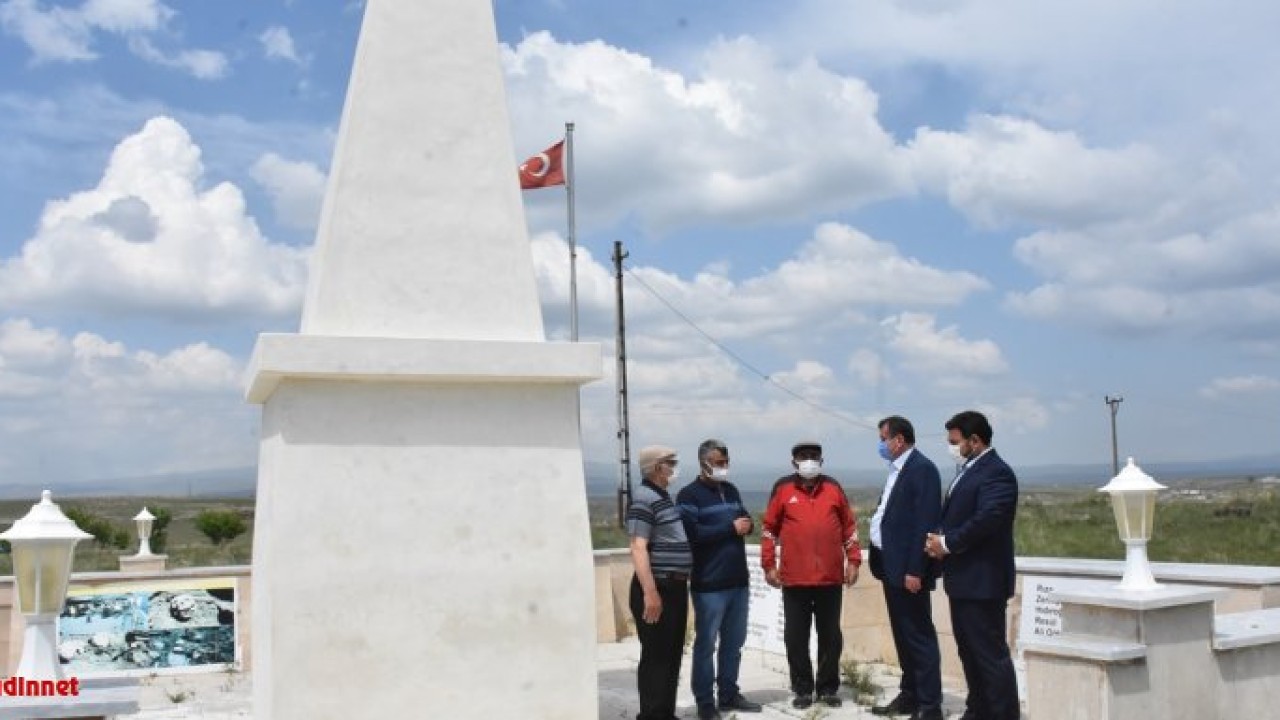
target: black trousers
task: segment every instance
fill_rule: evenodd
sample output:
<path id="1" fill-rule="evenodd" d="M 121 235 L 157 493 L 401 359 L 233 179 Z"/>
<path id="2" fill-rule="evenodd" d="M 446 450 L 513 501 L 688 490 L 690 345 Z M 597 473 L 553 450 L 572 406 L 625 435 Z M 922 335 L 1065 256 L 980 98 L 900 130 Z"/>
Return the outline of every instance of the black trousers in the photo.
<path id="1" fill-rule="evenodd" d="M 688 599 L 687 580 L 658 579 L 656 583 L 663 606 L 657 623 L 649 624 L 643 618 L 644 606 L 643 591 L 637 578 L 633 575 L 630 591 L 629 603 L 642 650 L 637 672 L 637 682 L 640 710 L 637 720 L 669 720 L 676 717 L 676 698 L 688 618 Z"/>
<path id="2" fill-rule="evenodd" d="M 798 695 L 812 695 L 816 691 L 819 696 L 837 693 L 840 683 L 839 664 L 843 646 L 843 639 L 840 624 L 843 586 L 836 585 L 813 587 L 783 587 L 784 641 L 790 674 L 791 690 Z M 816 680 L 809 653 L 810 625 L 817 627 L 817 671 Z"/>
<path id="3" fill-rule="evenodd" d="M 1015 672 L 1006 638 L 1006 600 L 968 600 L 951 598 L 950 605 L 952 626 L 968 689 L 966 708 L 984 720 L 1018 720 L 1020 711 Z"/>
<path id="4" fill-rule="evenodd" d="M 921 710 L 941 709 L 942 693 L 939 644 L 931 613 L 931 593 L 924 590 L 913 594 L 903 588 L 882 584 L 895 647 L 903 674 L 900 683 L 900 692 L 914 699 Z"/>

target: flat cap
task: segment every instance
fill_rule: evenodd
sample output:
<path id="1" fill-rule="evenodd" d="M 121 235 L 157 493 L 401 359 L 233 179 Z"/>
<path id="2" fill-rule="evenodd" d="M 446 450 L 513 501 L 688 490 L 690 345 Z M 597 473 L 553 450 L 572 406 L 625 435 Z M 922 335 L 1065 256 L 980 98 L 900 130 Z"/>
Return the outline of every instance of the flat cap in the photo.
<path id="1" fill-rule="evenodd" d="M 793 457 L 802 450 L 807 449 L 815 449 L 821 456 L 822 450 L 822 446 L 819 442 L 811 440 L 803 440 L 794 444 L 791 450 L 791 453 Z"/>
<path id="2" fill-rule="evenodd" d="M 642 475 L 647 475 L 661 462 L 665 460 L 674 459 L 677 455 L 676 450 L 665 446 L 657 445 L 652 445 L 642 448 L 638 453 L 638 462 L 640 469 Z"/>

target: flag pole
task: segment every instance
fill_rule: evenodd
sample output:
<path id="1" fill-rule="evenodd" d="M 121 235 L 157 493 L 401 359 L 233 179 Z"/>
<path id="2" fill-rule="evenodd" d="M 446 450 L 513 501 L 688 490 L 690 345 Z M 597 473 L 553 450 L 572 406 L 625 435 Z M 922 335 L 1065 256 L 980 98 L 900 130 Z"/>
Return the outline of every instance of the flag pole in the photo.
<path id="1" fill-rule="evenodd" d="M 565 122 L 566 136 L 566 181 L 568 230 L 567 237 L 570 253 L 570 340 L 575 342 L 579 340 L 576 265 L 577 250 L 576 245 L 574 156 L 573 147 L 573 140 L 574 122 Z"/>

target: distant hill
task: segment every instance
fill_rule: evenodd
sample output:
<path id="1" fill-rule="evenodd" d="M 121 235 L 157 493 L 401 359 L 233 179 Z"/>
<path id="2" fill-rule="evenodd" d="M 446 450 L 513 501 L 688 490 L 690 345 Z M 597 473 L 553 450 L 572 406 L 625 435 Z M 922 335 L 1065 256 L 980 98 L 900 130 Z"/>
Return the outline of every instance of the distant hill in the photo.
<path id="1" fill-rule="evenodd" d="M 35 484 L 0 484 L 0 499 L 38 498 L 42 490 L 50 489 L 61 497 L 147 496 L 172 497 L 254 497 L 257 471 L 253 466 L 137 477 L 108 478 L 69 483 Z M 1158 481 L 1256 477 L 1280 475 L 1280 453 L 1225 460 L 1144 464 L 1143 469 Z M 1099 488 L 1111 478 L 1110 463 L 1014 466 L 1023 485 L 1061 485 Z M 767 492 L 777 478 L 788 470 L 785 466 L 771 467 L 734 464 L 731 478 L 743 492 Z M 613 497 L 619 482 L 616 463 L 591 461 L 585 464 L 585 487 L 587 495 L 593 497 Z M 826 471 L 850 489 L 881 487 L 886 472 L 879 468 L 832 468 Z M 681 466 L 681 484 L 693 479 L 696 469 L 691 462 Z M 945 480 L 952 474 L 949 466 L 939 466 Z M 639 485 L 639 471 L 633 465 L 632 483 Z"/>
<path id="2" fill-rule="evenodd" d="M 255 495 L 257 470 L 253 467 L 242 467 L 136 477 L 108 478 L 74 482 L 0 484 L 0 499 L 14 499 L 39 498 L 42 490 L 51 489 L 57 497 L 103 497 L 126 496 L 169 497 L 251 497 Z"/>

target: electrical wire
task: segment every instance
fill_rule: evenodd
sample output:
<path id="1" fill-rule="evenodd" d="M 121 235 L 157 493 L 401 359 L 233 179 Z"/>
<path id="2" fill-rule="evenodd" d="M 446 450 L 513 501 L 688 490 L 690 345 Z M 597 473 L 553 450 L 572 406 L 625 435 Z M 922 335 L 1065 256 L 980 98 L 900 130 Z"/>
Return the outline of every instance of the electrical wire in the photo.
<path id="1" fill-rule="evenodd" d="M 837 410 L 806 397 L 786 386 L 748 361 L 736 352 L 701 328 L 699 325 L 642 279 L 629 267 L 624 267 L 627 274 L 647 292 L 708 342 L 746 370 L 784 393 L 817 411 L 852 426 L 864 429 L 877 430 L 875 425 L 849 417 Z"/>

